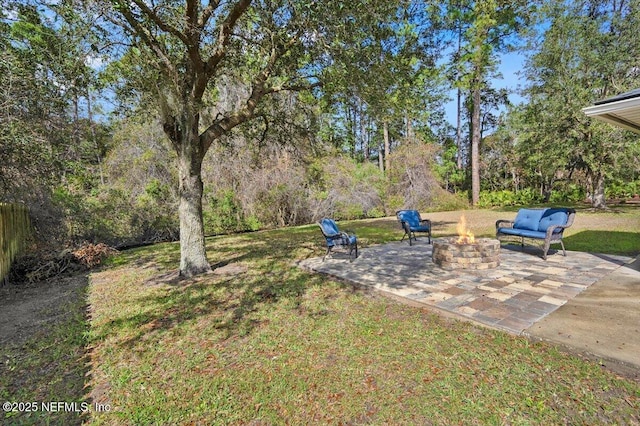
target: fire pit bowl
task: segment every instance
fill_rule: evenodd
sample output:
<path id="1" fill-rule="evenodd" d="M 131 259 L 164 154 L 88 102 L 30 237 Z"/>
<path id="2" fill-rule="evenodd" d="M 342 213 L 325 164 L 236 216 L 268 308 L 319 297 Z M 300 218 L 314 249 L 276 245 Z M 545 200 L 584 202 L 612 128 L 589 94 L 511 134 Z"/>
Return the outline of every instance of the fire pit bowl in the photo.
<path id="1" fill-rule="evenodd" d="M 458 243 L 458 237 L 452 237 L 450 238 L 441 238 L 433 240 L 433 248 L 432 259 L 435 264 L 445 269 L 487 269 L 494 268 L 500 265 L 500 241 L 496 239 L 484 238 L 476 238 L 474 242 Z"/>

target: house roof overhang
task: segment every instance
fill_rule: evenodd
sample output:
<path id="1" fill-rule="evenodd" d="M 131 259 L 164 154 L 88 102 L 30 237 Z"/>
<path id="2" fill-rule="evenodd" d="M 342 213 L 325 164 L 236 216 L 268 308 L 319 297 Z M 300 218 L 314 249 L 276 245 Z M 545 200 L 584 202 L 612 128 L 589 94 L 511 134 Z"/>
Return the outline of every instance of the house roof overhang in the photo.
<path id="1" fill-rule="evenodd" d="M 581 109 L 588 116 L 630 130 L 636 133 L 640 133 L 640 88 L 635 90 L 621 94 L 617 96 L 595 102 L 593 106 Z"/>

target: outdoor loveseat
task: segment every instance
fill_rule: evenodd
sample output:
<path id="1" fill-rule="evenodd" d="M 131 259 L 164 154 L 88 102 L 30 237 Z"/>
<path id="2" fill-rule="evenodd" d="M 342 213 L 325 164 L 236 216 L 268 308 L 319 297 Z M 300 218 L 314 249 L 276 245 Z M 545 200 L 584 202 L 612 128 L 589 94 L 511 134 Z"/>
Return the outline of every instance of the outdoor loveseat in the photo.
<path id="1" fill-rule="evenodd" d="M 496 223 L 496 238 L 501 240 L 501 237 L 510 236 L 520 237 L 521 241 L 521 246 L 524 247 L 524 238 L 544 240 L 543 257 L 545 261 L 551 243 L 560 243 L 563 251 L 563 255 L 566 256 L 565 248 L 562 240 L 564 230 L 572 225 L 575 217 L 575 210 L 570 208 L 543 208 L 541 209 L 520 209 L 517 214 L 515 220 L 498 220 Z"/>

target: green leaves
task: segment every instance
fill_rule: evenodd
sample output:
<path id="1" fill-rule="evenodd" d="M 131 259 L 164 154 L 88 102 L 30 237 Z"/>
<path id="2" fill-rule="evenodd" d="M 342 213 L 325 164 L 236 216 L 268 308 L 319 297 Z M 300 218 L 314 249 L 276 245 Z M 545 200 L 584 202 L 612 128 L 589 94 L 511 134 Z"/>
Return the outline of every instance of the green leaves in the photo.
<path id="1" fill-rule="evenodd" d="M 594 183 L 604 176 L 610 177 L 628 175 L 629 168 L 637 170 L 632 159 L 633 136 L 628 133 L 588 119 L 580 110 L 595 100 L 605 98 L 639 86 L 640 79 L 629 71 L 640 52 L 640 46 L 630 28 L 637 28 L 640 23 L 637 0 L 620 8 L 608 1 L 595 0 L 579 4 L 568 4 L 564 2 L 549 2 L 549 23 L 544 34 L 543 42 L 531 57 L 526 73 L 531 83 L 527 90 L 530 101 L 524 110 L 524 124 L 528 129 L 522 138 L 522 146 L 532 153 L 527 164 L 530 169 L 537 163 L 541 172 L 552 176 L 557 172 L 569 174 L 576 172 L 584 174 L 585 181 Z M 588 188 L 589 193 L 595 188 Z"/>

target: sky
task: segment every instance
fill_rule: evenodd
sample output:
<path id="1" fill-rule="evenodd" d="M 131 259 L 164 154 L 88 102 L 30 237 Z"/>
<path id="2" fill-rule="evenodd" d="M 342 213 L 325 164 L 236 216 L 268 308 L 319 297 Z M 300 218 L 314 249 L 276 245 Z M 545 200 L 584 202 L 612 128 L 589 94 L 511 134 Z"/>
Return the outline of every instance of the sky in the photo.
<path id="1" fill-rule="evenodd" d="M 522 54 L 515 52 L 513 53 L 503 54 L 498 69 L 502 75 L 502 79 L 495 79 L 493 82 L 493 88 L 505 88 L 509 90 L 509 98 L 512 104 L 516 105 L 523 102 L 524 98 L 517 93 L 518 89 L 525 83 L 524 77 L 517 74 L 523 70 L 525 58 Z M 450 96 L 451 100 L 445 104 L 445 114 L 448 122 L 455 127 L 456 123 L 456 91 L 451 91 Z"/>

